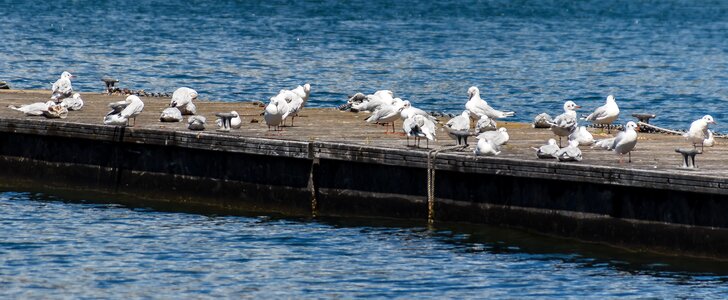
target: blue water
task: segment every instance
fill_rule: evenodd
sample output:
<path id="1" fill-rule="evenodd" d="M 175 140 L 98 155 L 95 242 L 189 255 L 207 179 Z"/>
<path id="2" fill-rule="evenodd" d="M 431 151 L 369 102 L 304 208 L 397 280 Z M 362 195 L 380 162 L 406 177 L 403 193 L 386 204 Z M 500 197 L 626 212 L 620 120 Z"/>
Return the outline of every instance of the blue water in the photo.
<path id="1" fill-rule="evenodd" d="M 421 224 L 371 219 L 367 220 L 324 219 L 316 221 L 251 214 L 247 216 L 206 215 L 148 209 L 141 206 L 127 206 L 79 201 L 71 202 L 45 194 L 0 192 L 0 222 L 3 232 L 0 242 L 0 298 L 55 298 L 60 296 L 78 298 L 238 298 L 242 296 L 261 298 L 340 298 L 363 297 L 386 298 L 521 298 L 529 296 L 548 298 L 613 298 L 636 297 L 674 298 L 728 298 L 728 263 L 673 259 L 652 255 L 630 254 L 602 246 L 580 244 L 573 241 L 541 238 L 521 232 L 486 227 L 450 229 L 444 226 L 430 231 Z"/>
<path id="2" fill-rule="evenodd" d="M 171 91 L 182 85 L 196 88 L 205 99 L 232 101 L 266 100 L 280 89 L 308 82 L 314 86 L 309 105 L 329 108 L 343 103 L 349 93 L 387 89 L 425 109 L 457 113 L 463 107 L 468 86 L 478 85 L 484 98 L 497 107 L 513 109 L 518 113 L 514 120 L 527 121 L 540 112 L 558 113 L 567 98 L 589 109 L 600 105 L 607 94 L 615 94 L 623 112 L 622 123 L 634 112 L 658 113 L 657 125 L 685 129 L 692 120 L 710 112 L 719 123 L 715 128 L 727 132 L 728 65 L 728 1 L 379 1 L 26 1 L 0 1 L 0 77 L 16 89 L 47 89 L 64 69 L 78 76 L 73 85 L 83 92 L 102 91 L 101 76 L 119 77 L 122 86 L 150 91 Z M 728 266 L 719 263 L 628 253 L 600 246 L 533 236 L 521 232 L 484 227 L 428 230 L 418 223 L 397 223 L 381 220 L 308 220 L 259 215 L 230 216 L 180 212 L 100 203 L 113 198 L 71 203 L 48 195 L 7 192 L 0 194 L 0 298 L 100 297 L 129 298 L 200 298 L 213 297 L 318 298 L 355 297 L 522 298 L 528 296 L 560 298 L 646 297 L 669 298 L 728 298 Z"/>
<path id="3" fill-rule="evenodd" d="M 621 1 L 510 1 L 502 0 L 466 1 L 273 1 L 77 1 L 1 1 L 0 32 L 0 80 L 8 80 L 13 88 L 48 88 L 64 69 L 79 75 L 74 85 L 81 91 L 102 91 L 101 75 L 109 75 L 121 78 L 123 86 L 150 91 L 171 91 L 183 85 L 198 89 L 204 98 L 227 101 L 266 100 L 280 89 L 308 82 L 313 85 L 311 106 L 329 107 L 343 103 L 347 94 L 387 89 L 425 109 L 454 112 L 462 110 L 468 86 L 478 85 L 484 98 L 497 107 L 513 109 L 518 113 L 514 120 L 528 121 L 541 112 L 560 113 L 564 99 L 573 99 L 588 110 L 602 104 L 607 94 L 615 94 L 623 112 L 620 123 L 628 121 L 632 112 L 658 113 L 657 124 L 675 128 L 687 128 L 691 121 L 709 112 L 718 121 L 717 130 L 728 130 L 728 116 L 725 111 L 728 89 L 728 2 L 707 0 Z"/>

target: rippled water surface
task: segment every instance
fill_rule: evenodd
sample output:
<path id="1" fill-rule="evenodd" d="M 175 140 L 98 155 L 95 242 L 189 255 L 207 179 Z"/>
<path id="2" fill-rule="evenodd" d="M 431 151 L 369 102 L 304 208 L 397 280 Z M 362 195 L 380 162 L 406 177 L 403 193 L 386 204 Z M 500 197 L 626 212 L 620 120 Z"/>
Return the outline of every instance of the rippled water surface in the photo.
<path id="1" fill-rule="evenodd" d="M 626 1 L 495 1 L 378 1 L 94 1 L 1 1 L 0 34 L 0 80 L 8 80 L 14 88 L 47 88 L 64 69 L 79 75 L 74 85 L 82 91 L 101 91 L 100 76 L 111 75 L 122 79 L 122 85 L 154 91 L 170 91 L 184 84 L 198 89 L 205 98 L 228 101 L 265 100 L 282 88 L 291 88 L 303 82 L 313 83 L 312 106 L 333 106 L 341 103 L 349 93 L 388 89 L 426 109 L 456 112 L 462 109 L 469 85 L 479 86 L 485 99 L 495 106 L 518 111 L 515 120 L 526 121 L 543 111 L 559 114 L 564 99 L 572 99 L 589 110 L 601 104 L 608 93 L 615 94 L 623 110 L 622 123 L 634 112 L 658 113 L 658 124 L 675 128 L 688 128 L 690 121 L 710 112 L 717 120 L 719 130 L 728 129 L 728 117 L 725 112 L 728 91 L 728 1 Z"/>
<path id="2" fill-rule="evenodd" d="M 70 202 L 44 194 L 0 192 L 0 222 L 3 232 L 0 242 L 0 298 L 88 297 L 139 298 L 191 298 L 250 296 L 264 298 L 398 297 L 481 298 L 520 298 L 531 296 L 560 298 L 649 297 L 728 298 L 728 270 L 723 263 L 670 259 L 652 255 L 629 254 L 601 246 L 538 237 L 520 232 L 483 227 L 450 230 L 445 227 L 429 230 L 421 224 L 380 220 L 354 220 L 330 219 L 317 221 L 256 215 L 242 216 L 203 215 L 80 201 Z"/>

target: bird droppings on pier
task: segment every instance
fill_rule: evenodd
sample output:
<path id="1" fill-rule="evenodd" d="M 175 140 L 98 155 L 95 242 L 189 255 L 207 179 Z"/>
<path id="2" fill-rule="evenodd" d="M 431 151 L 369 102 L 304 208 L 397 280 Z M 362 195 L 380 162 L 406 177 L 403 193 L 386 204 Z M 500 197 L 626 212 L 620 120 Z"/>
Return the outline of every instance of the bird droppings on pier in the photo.
<path id="1" fill-rule="evenodd" d="M 441 128 L 450 117 L 438 117 L 437 141 L 429 143 L 429 149 L 407 146 L 407 138 L 402 132 L 402 120 L 396 120 L 396 134 L 383 134 L 384 128 L 377 124 L 370 124 L 364 121 L 371 114 L 362 112 L 356 113 L 339 110 L 335 108 L 305 108 L 300 114 L 295 126 L 284 126 L 281 131 L 269 131 L 261 115 L 264 109 L 260 105 L 260 99 L 241 99 L 241 102 L 227 102 L 197 101 L 198 114 L 214 120 L 216 114 L 237 111 L 243 120 L 241 128 L 223 132 L 216 131 L 214 126 L 209 126 L 200 134 L 227 135 L 303 141 L 322 141 L 364 145 L 424 152 L 455 145 L 456 141 L 449 137 Z M 696 169 L 683 169 L 684 159 L 674 148 L 693 147 L 684 137 L 674 135 L 639 133 L 637 145 L 632 154 L 632 163 L 619 164 L 619 157 L 614 152 L 581 146 L 583 160 L 575 164 L 680 172 L 713 177 L 728 177 L 728 167 L 723 163 L 728 155 L 728 147 L 724 141 L 716 141 L 714 147 L 706 148 L 700 159 L 700 167 Z M 42 91 L 9 90 L 0 92 L 0 119 L 36 119 L 51 122 L 72 122 L 102 125 L 109 103 L 124 100 L 125 96 L 86 93 L 82 94 L 85 104 L 82 110 L 69 112 L 66 119 L 47 120 L 43 117 L 30 117 L 6 107 L 10 105 L 19 105 L 48 100 L 50 92 Z M 496 158 L 504 158 L 528 160 L 538 160 L 532 147 L 539 147 L 555 136 L 549 129 L 533 129 L 531 124 L 501 121 L 497 125 L 507 128 L 510 138 Z M 174 131 L 189 131 L 187 122 L 160 122 L 160 113 L 169 106 L 170 97 L 144 98 L 145 108 L 139 116 L 133 129 L 140 128 Z M 602 129 L 588 128 L 596 140 L 612 137 L 618 132 L 608 134 Z M 468 149 L 447 151 L 473 157 L 474 142 Z M 623 118 L 618 123 L 630 121 Z"/>

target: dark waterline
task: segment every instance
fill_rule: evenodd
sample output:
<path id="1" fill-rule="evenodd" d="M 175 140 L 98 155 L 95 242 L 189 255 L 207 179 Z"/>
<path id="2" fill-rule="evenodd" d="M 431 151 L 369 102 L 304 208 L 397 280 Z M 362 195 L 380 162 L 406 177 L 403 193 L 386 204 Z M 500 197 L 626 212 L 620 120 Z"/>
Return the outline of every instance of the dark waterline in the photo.
<path id="1" fill-rule="evenodd" d="M 14 298 L 66 295 L 77 297 L 202 297 L 237 296 L 306 298 L 352 296 L 379 297 L 446 297 L 451 298 L 516 297 L 659 297 L 724 298 L 728 293 L 728 266 L 725 262 L 668 257 L 645 253 L 628 252 L 602 245 L 579 243 L 571 240 L 548 238 L 519 231 L 483 226 L 441 224 L 434 229 L 425 228 L 422 222 L 373 219 L 327 218 L 314 220 L 249 213 L 232 215 L 187 213 L 188 208 L 178 206 L 172 211 L 149 208 L 142 203 L 125 205 L 89 201 L 71 201 L 42 193 L 1 192 L 0 197 L 0 219 L 5 232 L 0 247 L 0 294 Z"/>
<path id="2" fill-rule="evenodd" d="M 388 89 L 426 109 L 458 113 L 466 100 L 466 89 L 473 84 L 480 87 L 483 97 L 496 107 L 517 110 L 516 121 L 529 121 L 540 112 L 560 113 L 564 99 L 572 99 L 589 110 L 601 104 L 609 93 L 615 94 L 623 112 L 620 123 L 626 122 L 634 112 L 658 113 L 657 124 L 673 128 L 687 128 L 691 121 L 709 112 L 717 121 L 719 131 L 728 128 L 725 111 L 728 86 L 728 1 L 560 1 L 329 1 L 126 1 L 104 2 L 81 0 L 45 2 L 33 1 L 0 1 L 4 13 L 0 20 L 0 71 L 1 80 L 8 80 L 14 88 L 47 89 L 64 69 L 79 75 L 74 85 L 81 91 L 102 91 L 101 76 L 112 75 L 122 80 L 122 85 L 149 91 L 171 91 L 182 85 L 197 88 L 204 98 L 227 101 L 266 100 L 279 90 L 310 81 L 313 86 L 311 106 L 330 107 L 343 103 L 347 94 Z"/>

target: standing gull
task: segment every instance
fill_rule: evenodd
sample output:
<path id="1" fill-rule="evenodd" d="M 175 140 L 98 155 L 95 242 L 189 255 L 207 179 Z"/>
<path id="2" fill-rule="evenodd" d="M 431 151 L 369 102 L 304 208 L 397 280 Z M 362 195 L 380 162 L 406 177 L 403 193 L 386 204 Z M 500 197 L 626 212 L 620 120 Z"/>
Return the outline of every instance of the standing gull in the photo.
<path id="1" fill-rule="evenodd" d="M 395 133 L 395 121 L 401 117 L 401 111 L 405 108 L 401 105 L 394 105 L 386 104 L 381 106 L 376 110 L 366 120 L 366 122 L 371 123 L 392 123 L 392 133 Z M 384 133 L 388 133 L 387 129 Z"/>
<path id="2" fill-rule="evenodd" d="M 603 124 L 607 126 L 608 133 L 610 133 L 610 126 L 618 117 L 620 112 L 614 96 L 613 95 L 609 95 L 606 100 L 606 103 L 602 106 L 598 107 L 595 111 L 586 117 L 585 120 L 590 121 L 594 124 Z"/>
<path id="3" fill-rule="evenodd" d="M 443 127 L 444 130 L 446 130 L 449 136 L 457 141 L 458 146 L 464 143 L 464 146 L 468 146 L 467 139 L 471 133 L 469 132 L 470 126 L 470 114 L 468 110 L 464 110 L 461 115 L 454 117 L 447 122 Z"/>
<path id="4" fill-rule="evenodd" d="M 278 97 L 271 97 L 269 104 L 265 107 L 264 118 L 269 130 L 273 125 L 274 131 L 278 131 L 280 126 L 283 121 L 283 116 L 287 111 L 287 105 L 283 104 L 286 101 Z"/>
<path id="5" fill-rule="evenodd" d="M 710 114 L 703 117 L 693 122 L 692 123 L 688 132 L 683 135 L 685 137 L 696 147 L 699 145 L 704 146 L 704 141 L 709 138 L 710 133 L 708 129 L 708 124 L 714 124 L 716 123 Z"/>
<path id="6" fill-rule="evenodd" d="M 61 75 L 59 79 L 52 84 L 52 94 L 51 99 L 55 102 L 59 102 L 63 99 L 72 96 L 73 90 L 71 80 L 74 76 L 65 70 Z"/>
<path id="7" fill-rule="evenodd" d="M 468 89 L 468 93 L 469 99 L 467 103 L 466 101 L 465 108 L 471 113 L 471 117 L 474 121 L 480 119 L 480 116 L 485 115 L 492 119 L 497 119 L 509 117 L 514 115 L 514 112 L 506 112 L 495 109 L 488 105 L 487 102 L 480 97 L 479 88 L 473 86 Z"/>
<path id="8" fill-rule="evenodd" d="M 299 86 L 292 90 L 292 92 L 296 93 L 303 101 L 302 106 L 301 104 L 301 109 L 305 106 L 309 98 L 311 90 L 311 87 L 309 83 L 307 83 L 302 86 L 299 85 Z"/>
<path id="9" fill-rule="evenodd" d="M 407 100 L 403 100 L 400 104 L 404 107 L 400 114 L 402 120 L 404 120 L 415 115 L 421 115 L 429 119 L 434 122 L 436 122 L 436 119 L 423 110 L 412 106 L 411 102 Z"/>
<path id="10" fill-rule="evenodd" d="M 143 101 L 137 95 L 130 95 L 123 101 L 110 103 L 109 106 L 112 110 L 104 117 L 104 124 L 111 125 L 122 125 L 120 126 L 128 125 L 129 119 L 134 119 L 132 126 L 136 125 L 135 124 L 136 117 L 143 111 L 144 105 Z"/>
<path id="11" fill-rule="evenodd" d="M 559 144 L 561 147 L 561 141 L 562 137 L 568 136 L 576 130 L 578 125 L 577 116 L 575 110 L 582 106 L 577 105 L 572 101 L 566 101 L 563 106 L 564 111 L 565 112 L 558 116 L 550 123 L 552 132 L 559 137 Z"/>
<path id="12" fill-rule="evenodd" d="M 181 87 L 174 91 L 174 92 L 169 106 L 178 108 L 183 115 L 192 115 L 196 114 L 196 107 L 192 100 L 197 100 L 198 94 L 195 90 L 185 87 Z"/>
<path id="13" fill-rule="evenodd" d="M 623 163 L 623 155 L 628 153 L 629 157 L 629 161 L 631 164 L 631 152 L 634 148 L 637 142 L 637 133 L 635 129 L 637 128 L 637 124 L 631 121 L 625 125 L 625 131 L 619 133 L 615 138 L 611 148 L 616 153 L 620 155 L 620 164 Z"/>
<path id="14" fill-rule="evenodd" d="M 294 119 L 303 108 L 304 102 L 303 98 L 296 93 L 290 90 L 281 90 L 276 97 L 285 101 L 287 108 L 287 110 L 282 117 L 283 119 L 283 124 L 285 127 L 285 121 L 290 115 L 291 119 L 291 127 L 293 127 Z"/>
<path id="15" fill-rule="evenodd" d="M 429 141 L 434 141 L 436 133 L 435 132 L 435 125 L 432 121 L 425 117 L 421 115 L 415 115 L 403 121 L 403 128 L 408 138 L 413 135 L 415 138 L 415 142 L 417 147 L 419 147 L 419 142 L 423 136 L 427 139 L 427 146 L 429 149 Z"/>

